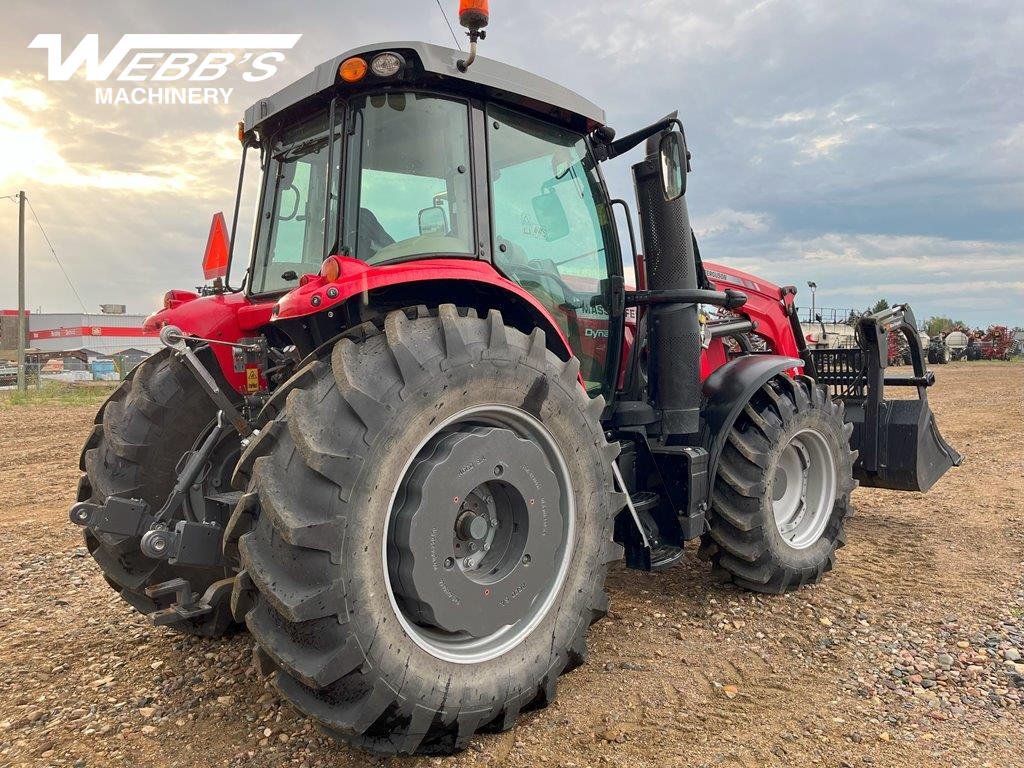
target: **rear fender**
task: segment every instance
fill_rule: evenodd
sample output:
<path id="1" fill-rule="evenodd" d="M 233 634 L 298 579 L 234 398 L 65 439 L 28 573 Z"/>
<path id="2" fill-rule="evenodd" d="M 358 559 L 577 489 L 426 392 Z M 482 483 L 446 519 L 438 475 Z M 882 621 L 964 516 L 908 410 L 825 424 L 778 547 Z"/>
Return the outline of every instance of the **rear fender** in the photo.
<path id="1" fill-rule="evenodd" d="M 707 432 L 706 447 L 709 453 L 708 474 L 708 503 L 710 504 L 718 463 L 729 433 L 743 408 L 763 385 L 776 376 L 790 374 L 804 364 L 796 358 L 773 355 L 747 355 L 730 361 L 713 372 L 704 382 L 702 392 L 704 400 L 703 415 Z"/>
<path id="2" fill-rule="evenodd" d="M 492 308 L 502 311 L 509 324 L 528 334 L 538 326 L 545 331 L 547 346 L 564 361 L 574 354 L 564 331 L 544 305 L 520 285 L 505 278 L 486 262 L 470 259 L 423 259 L 382 266 L 370 266 L 356 259 L 337 257 L 341 264 L 341 277 L 330 282 L 318 275 L 305 275 L 299 287 L 282 297 L 273 310 L 273 321 L 294 339 L 298 334 L 297 327 L 316 328 L 314 347 L 345 331 L 345 323 L 353 318 L 364 318 L 378 308 L 382 311 L 400 307 L 422 304 L 432 307 L 447 303 L 476 308 L 481 314 Z"/>
<path id="3" fill-rule="evenodd" d="M 176 296 L 170 307 L 155 312 L 145 320 L 143 327 L 146 331 L 157 332 L 166 325 L 174 325 L 189 335 L 235 343 L 240 339 L 258 335 L 261 329 L 269 324 L 272 308 L 272 302 L 254 303 L 240 293 L 224 293 L 203 297 L 176 291 Z M 236 366 L 231 347 L 220 345 L 209 345 L 228 385 L 240 393 L 246 392 L 246 374 L 244 369 Z"/>

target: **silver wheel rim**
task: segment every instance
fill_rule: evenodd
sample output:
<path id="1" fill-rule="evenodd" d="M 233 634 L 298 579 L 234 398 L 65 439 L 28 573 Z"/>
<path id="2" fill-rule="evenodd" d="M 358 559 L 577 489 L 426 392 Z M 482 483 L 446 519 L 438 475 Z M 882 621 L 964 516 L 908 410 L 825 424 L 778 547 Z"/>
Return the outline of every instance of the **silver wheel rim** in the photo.
<path id="1" fill-rule="evenodd" d="M 837 473 L 834 457 L 825 436 L 817 430 L 806 428 L 795 433 L 780 454 L 770 490 L 775 523 L 779 533 L 786 544 L 795 549 L 805 549 L 815 544 L 821 537 L 828 523 L 836 501 Z"/>
<path id="2" fill-rule="evenodd" d="M 403 629 L 418 646 L 432 655 L 446 661 L 463 664 L 476 664 L 501 656 L 521 643 L 548 614 L 558 595 L 565 580 L 572 553 L 571 543 L 575 540 L 575 500 L 570 475 L 561 451 L 545 426 L 531 414 L 511 406 L 492 404 L 472 407 L 453 415 L 434 427 L 413 450 L 404 466 L 398 482 L 390 498 L 381 549 L 382 564 L 388 597 L 392 608 Z M 389 544 L 397 499 L 402 483 L 414 462 L 432 439 L 442 433 L 473 426 L 495 426 L 510 429 L 522 438 L 533 440 L 541 447 L 558 482 L 563 520 L 563 536 L 556 555 L 557 567 L 555 579 L 535 600 L 528 613 L 520 620 L 484 637 L 456 634 L 418 624 L 411 620 L 397 598 L 392 584 L 389 566 Z"/>

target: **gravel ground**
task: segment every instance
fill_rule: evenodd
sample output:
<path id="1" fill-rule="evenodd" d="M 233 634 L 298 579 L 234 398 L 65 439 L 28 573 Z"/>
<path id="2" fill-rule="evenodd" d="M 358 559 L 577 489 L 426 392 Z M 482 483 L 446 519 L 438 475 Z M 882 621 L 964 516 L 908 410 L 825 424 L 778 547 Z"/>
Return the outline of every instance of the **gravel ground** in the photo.
<path id="1" fill-rule="evenodd" d="M 558 701 L 546 710 L 524 716 L 511 733 L 478 737 L 469 750 L 453 758 L 377 759 L 321 737 L 250 670 L 250 641 L 243 633 L 216 642 L 183 637 L 150 626 L 118 600 L 102 581 L 65 514 L 74 494 L 78 451 L 92 421 L 93 406 L 0 405 L 0 519 L 7 532 L 0 544 L 0 654 L 6 673 L 0 680 L 0 766 L 346 766 L 388 764 L 407 766 L 766 766 L 1024 766 L 1024 457 L 1021 402 L 1024 364 L 965 364 L 942 366 L 931 398 L 943 433 L 967 458 L 927 495 L 858 489 L 846 547 L 835 570 L 822 584 L 779 599 L 755 596 L 718 584 L 695 554 L 668 573 L 650 575 L 614 567 L 609 581 L 613 612 L 590 632 L 590 663 L 562 679 Z"/>

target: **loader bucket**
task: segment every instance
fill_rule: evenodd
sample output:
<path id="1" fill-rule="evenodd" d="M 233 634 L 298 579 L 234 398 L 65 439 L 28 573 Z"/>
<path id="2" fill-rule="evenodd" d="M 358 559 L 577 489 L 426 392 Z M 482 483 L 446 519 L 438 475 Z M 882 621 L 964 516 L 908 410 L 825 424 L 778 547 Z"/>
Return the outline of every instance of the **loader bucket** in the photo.
<path id="1" fill-rule="evenodd" d="M 963 457 L 940 435 L 927 399 L 927 388 L 934 384 L 934 375 L 924 367 L 925 355 L 910 306 L 902 305 L 860 319 L 857 330 L 858 348 L 810 351 L 814 372 L 819 381 L 829 385 L 833 395 L 844 401 L 846 421 L 852 424 L 851 447 L 859 453 L 852 473 L 863 486 L 909 491 L 926 492 L 949 468 L 960 465 Z M 906 338 L 913 368 L 913 375 L 886 376 L 889 354 L 890 334 L 901 333 Z M 885 399 L 885 389 L 893 387 L 916 387 L 918 399 Z"/>
<path id="2" fill-rule="evenodd" d="M 854 426 L 850 447 L 860 452 L 854 467 L 854 476 L 863 486 L 922 492 L 927 491 L 951 467 L 960 465 L 963 457 L 946 442 L 939 432 L 927 400 L 886 400 L 877 418 L 874 433 L 856 418 L 864 413 L 864 409 L 851 408 L 847 415 Z M 874 453 L 873 469 L 866 467 L 864 462 L 869 461 Z M 876 441 L 874 445 L 861 445 L 872 440 Z"/>

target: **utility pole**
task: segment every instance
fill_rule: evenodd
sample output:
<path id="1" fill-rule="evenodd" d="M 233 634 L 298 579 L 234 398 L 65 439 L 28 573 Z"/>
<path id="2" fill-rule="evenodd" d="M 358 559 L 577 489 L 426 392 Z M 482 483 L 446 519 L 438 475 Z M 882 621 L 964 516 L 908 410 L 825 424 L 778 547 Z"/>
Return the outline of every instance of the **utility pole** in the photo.
<path id="1" fill-rule="evenodd" d="M 23 393 L 26 389 L 26 354 L 27 320 L 25 310 L 25 208 L 26 198 L 25 193 L 22 189 L 19 193 L 19 234 L 18 257 L 18 318 L 17 361 L 18 368 L 17 377 L 17 390 Z"/>

